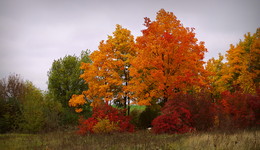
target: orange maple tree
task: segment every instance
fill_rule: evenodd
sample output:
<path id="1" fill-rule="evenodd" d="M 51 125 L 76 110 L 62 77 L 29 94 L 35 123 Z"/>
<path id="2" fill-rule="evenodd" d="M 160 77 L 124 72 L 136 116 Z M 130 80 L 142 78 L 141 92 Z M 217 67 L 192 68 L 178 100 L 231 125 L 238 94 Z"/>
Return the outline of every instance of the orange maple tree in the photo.
<path id="1" fill-rule="evenodd" d="M 166 102 L 169 97 L 174 93 L 182 91 L 183 92 L 194 91 L 199 90 L 200 87 L 205 85 L 204 78 L 205 71 L 203 66 L 204 62 L 203 63 L 204 53 L 207 51 L 203 42 L 198 42 L 197 38 L 195 38 L 194 28 L 185 28 L 172 12 L 167 12 L 162 8 L 157 14 L 155 21 L 151 21 L 149 18 L 145 18 L 145 25 L 147 28 L 142 31 L 143 35 L 137 38 L 135 46 L 138 56 L 131 61 L 132 66 L 130 69 L 130 74 L 133 78 L 130 82 L 129 90 L 133 92 L 132 99 L 140 105 L 148 105 L 155 101 L 161 101 Z"/>
<path id="2" fill-rule="evenodd" d="M 82 102 L 86 99 L 92 100 L 92 106 L 98 105 L 103 102 L 108 102 L 112 100 L 117 100 L 121 101 L 126 108 L 127 102 L 127 93 L 124 86 L 128 83 L 128 69 L 130 66 L 129 60 L 136 54 L 133 48 L 134 38 L 129 30 L 123 28 L 118 24 L 115 31 L 113 32 L 113 36 L 108 36 L 108 40 L 100 42 L 99 49 L 93 52 L 90 56 L 92 63 L 82 63 L 81 68 L 85 71 L 80 77 L 84 79 L 88 85 L 89 89 L 83 92 L 82 95 L 74 95 L 70 101 L 70 106 L 77 106 L 82 105 Z"/>

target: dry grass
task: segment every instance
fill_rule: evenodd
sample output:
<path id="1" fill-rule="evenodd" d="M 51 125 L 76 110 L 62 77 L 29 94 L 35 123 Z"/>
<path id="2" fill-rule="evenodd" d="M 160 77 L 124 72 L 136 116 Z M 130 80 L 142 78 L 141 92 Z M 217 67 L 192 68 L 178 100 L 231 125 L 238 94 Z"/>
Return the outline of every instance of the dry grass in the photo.
<path id="1" fill-rule="evenodd" d="M 209 149 L 207 150 L 214 149 L 221 149 L 233 150 L 231 149 L 238 150 L 245 150 L 260 149 L 260 142 L 259 140 L 260 136 L 260 132 L 258 131 L 236 131 L 238 132 L 226 134 L 228 133 L 213 133 L 195 134 L 185 139 L 183 139 L 184 143 L 183 147 L 184 146 L 188 148 L 186 149 Z"/>
<path id="2" fill-rule="evenodd" d="M 49 133 L 41 134 L 4 134 L 0 135 L 0 149 L 6 150 L 19 149 L 49 149 L 54 150 L 65 149 L 93 149 L 97 150 L 100 149 L 115 150 L 119 149 L 130 150 L 143 150 L 147 149 L 152 150 L 167 149 L 204 149 L 211 150 L 220 149 L 237 150 L 256 149 L 254 150 L 260 149 L 260 130 L 255 130 L 253 131 L 239 131 L 229 134 L 221 132 L 199 133 L 193 133 L 178 135 L 171 135 L 165 134 L 157 135 L 144 131 L 139 131 L 135 133 L 119 133 L 108 135 L 93 135 L 81 136 L 77 135 L 74 131 L 58 131 Z"/>

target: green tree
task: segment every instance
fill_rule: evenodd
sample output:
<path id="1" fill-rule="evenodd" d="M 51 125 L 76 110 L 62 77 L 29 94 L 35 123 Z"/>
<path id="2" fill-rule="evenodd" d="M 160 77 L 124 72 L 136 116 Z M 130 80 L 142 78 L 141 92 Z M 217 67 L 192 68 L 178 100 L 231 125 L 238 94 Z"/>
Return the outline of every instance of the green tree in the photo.
<path id="1" fill-rule="evenodd" d="M 54 130 L 58 128 L 62 122 L 61 121 L 62 117 L 62 113 L 63 109 L 61 103 L 59 101 L 55 101 L 51 95 L 50 95 L 48 91 L 47 91 L 43 94 L 44 98 L 44 106 L 43 110 L 45 119 L 44 125 L 44 129 L 45 131 L 49 131 Z"/>
<path id="2" fill-rule="evenodd" d="M 60 101 L 63 107 L 68 107 L 68 101 L 74 93 L 75 94 L 79 94 L 83 91 L 88 89 L 88 85 L 84 84 L 84 80 L 79 78 L 79 77 L 82 73 L 82 69 L 81 71 L 80 66 L 82 62 L 89 63 L 90 61 L 89 57 L 88 56 L 88 51 L 83 51 L 80 57 L 68 55 L 63 58 L 54 61 L 51 68 L 48 73 L 48 88 L 50 93 L 51 93 L 55 100 Z"/>
<path id="3" fill-rule="evenodd" d="M 86 63 L 90 63 L 91 62 L 89 56 L 89 51 L 82 51 L 81 55 L 80 57 L 68 55 L 63 58 L 54 61 L 51 68 L 48 73 L 48 89 L 49 95 L 54 99 L 52 100 L 57 101 L 61 103 L 63 108 L 62 117 L 63 115 L 62 119 L 64 124 L 71 123 L 75 123 L 77 118 L 77 116 L 73 111 L 68 105 L 69 100 L 73 94 L 81 94 L 83 91 L 88 89 L 88 86 L 83 79 L 78 78 L 84 72 L 80 68 L 82 62 Z"/>
<path id="4" fill-rule="evenodd" d="M 21 107 L 21 119 L 20 128 L 25 131 L 30 132 L 37 132 L 41 130 L 44 126 L 45 118 L 43 109 L 44 107 L 43 95 L 41 91 L 37 88 L 34 86 L 32 82 L 26 81 L 25 86 L 26 87 L 25 94 L 25 100 L 22 106 Z"/>

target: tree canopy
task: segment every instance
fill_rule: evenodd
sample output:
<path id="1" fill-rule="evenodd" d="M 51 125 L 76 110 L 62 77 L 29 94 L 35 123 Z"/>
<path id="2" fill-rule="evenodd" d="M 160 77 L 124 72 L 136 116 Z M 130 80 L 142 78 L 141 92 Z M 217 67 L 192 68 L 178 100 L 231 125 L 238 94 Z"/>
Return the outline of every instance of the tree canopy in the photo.
<path id="1" fill-rule="evenodd" d="M 72 95 L 74 94 L 78 94 L 87 89 L 88 89 L 88 85 L 86 84 L 85 84 L 84 80 L 79 78 L 83 71 L 80 68 L 81 63 L 84 62 L 86 63 L 91 62 L 89 58 L 89 51 L 82 51 L 81 55 L 80 57 L 68 55 L 63 58 L 54 61 L 51 68 L 48 73 L 48 90 L 55 100 L 60 101 L 63 106 L 64 107 L 68 107 L 68 102 Z"/>
<path id="2" fill-rule="evenodd" d="M 204 42 L 198 42 L 198 39 L 195 37 L 194 28 L 185 28 L 172 12 L 166 12 L 165 10 L 161 9 L 157 14 L 155 21 L 151 21 L 149 18 L 145 18 L 145 23 L 146 29 L 142 30 L 143 35 L 137 38 L 135 47 L 138 55 L 131 62 L 132 66 L 130 69 L 130 76 L 133 76 L 133 80 L 130 81 L 131 88 L 130 90 L 134 93 L 133 97 L 139 105 L 148 105 L 153 101 L 161 101 L 166 102 L 170 95 L 180 91 L 185 92 L 196 90 L 201 86 L 205 86 L 204 77 L 205 71 L 203 66 L 204 62 L 203 60 L 204 54 L 207 50 L 204 46 Z"/>

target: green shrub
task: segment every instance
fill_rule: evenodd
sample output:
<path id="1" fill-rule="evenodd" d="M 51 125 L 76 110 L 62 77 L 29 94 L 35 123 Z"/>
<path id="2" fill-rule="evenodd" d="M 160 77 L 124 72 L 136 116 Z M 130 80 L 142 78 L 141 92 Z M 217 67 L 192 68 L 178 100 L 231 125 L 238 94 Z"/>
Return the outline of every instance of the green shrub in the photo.
<path id="1" fill-rule="evenodd" d="M 44 106 L 43 110 L 45 118 L 44 126 L 44 130 L 50 131 L 58 128 L 60 124 L 61 120 L 62 107 L 61 103 L 57 101 L 53 101 L 52 99 L 45 99 L 44 102 Z"/>
<path id="2" fill-rule="evenodd" d="M 5 133 L 9 131 L 19 130 L 19 124 L 21 120 L 21 116 L 20 105 L 16 98 L 10 98 L 7 100 L 0 100 L 1 101 L 0 106 L 0 133 Z"/>
<path id="3" fill-rule="evenodd" d="M 61 120 L 60 124 L 63 126 L 73 125 L 77 125 L 78 120 L 79 118 L 78 119 L 78 114 L 75 112 L 73 108 L 68 108 L 62 107 L 61 116 Z"/>
<path id="4" fill-rule="evenodd" d="M 131 123 L 136 127 L 139 128 L 140 126 L 139 120 L 140 116 L 140 114 L 144 111 L 139 109 L 134 108 L 134 109 L 131 110 L 130 115 L 131 119 Z"/>
<path id="5" fill-rule="evenodd" d="M 144 129 L 145 129 L 152 126 L 151 124 L 154 119 L 159 115 L 160 111 L 160 106 L 158 105 L 153 105 L 151 106 L 147 106 L 145 110 L 140 114 L 139 121 L 139 128 Z"/>

